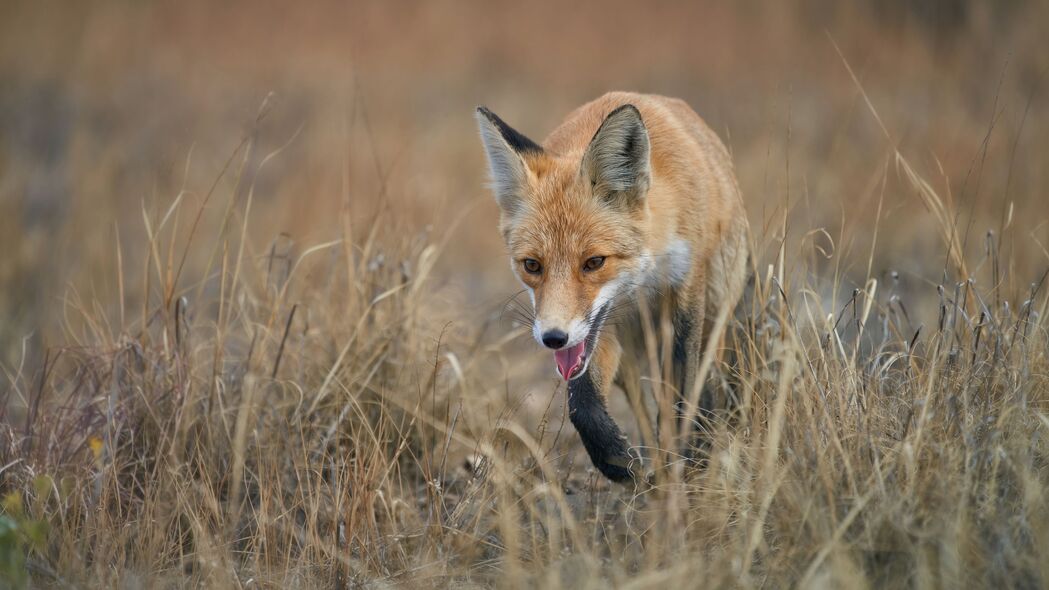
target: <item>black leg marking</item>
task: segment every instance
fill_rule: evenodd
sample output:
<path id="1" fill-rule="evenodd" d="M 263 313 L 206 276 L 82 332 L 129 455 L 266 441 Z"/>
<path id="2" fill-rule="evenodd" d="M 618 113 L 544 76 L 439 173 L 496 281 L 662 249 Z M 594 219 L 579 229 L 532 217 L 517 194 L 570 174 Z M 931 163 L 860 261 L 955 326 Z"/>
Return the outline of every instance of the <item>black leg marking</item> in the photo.
<path id="1" fill-rule="evenodd" d="M 674 337 L 672 358 L 678 391 L 679 403 L 689 393 L 685 391 L 686 366 L 690 362 L 699 363 L 699 359 L 691 359 L 688 344 L 693 329 L 691 318 L 685 314 L 680 312 L 675 314 L 674 321 Z"/>
<path id="2" fill-rule="evenodd" d="M 588 372 L 568 383 L 569 417 L 578 432 L 586 450 L 596 468 L 609 479 L 618 482 L 626 482 L 634 479 L 634 473 L 631 467 L 638 460 L 630 454 L 625 435 L 607 412 L 605 405 Z"/>
<path id="3" fill-rule="evenodd" d="M 686 381 L 688 363 L 701 364 L 701 355 L 690 353 L 689 338 L 705 336 L 701 334 L 693 334 L 694 326 L 691 318 L 683 313 L 676 313 L 674 320 L 675 331 L 673 346 L 673 356 L 675 380 L 678 388 L 678 395 L 674 405 L 676 420 L 680 420 L 688 409 L 686 401 L 690 394 Z M 709 435 L 714 417 L 713 406 L 715 401 L 709 383 L 702 383 L 700 397 L 696 414 L 688 417 L 692 422 L 692 427 L 683 444 L 682 455 L 701 465 L 705 464 L 705 456 L 709 448 Z"/>

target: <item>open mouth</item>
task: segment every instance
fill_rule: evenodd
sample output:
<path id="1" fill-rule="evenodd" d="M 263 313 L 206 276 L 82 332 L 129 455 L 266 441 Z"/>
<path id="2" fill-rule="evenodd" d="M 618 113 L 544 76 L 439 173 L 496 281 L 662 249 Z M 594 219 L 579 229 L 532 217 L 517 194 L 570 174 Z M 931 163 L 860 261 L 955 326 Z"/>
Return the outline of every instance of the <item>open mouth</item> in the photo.
<path id="1" fill-rule="evenodd" d="M 597 341 L 598 334 L 606 314 L 607 304 L 595 314 L 590 323 L 590 329 L 586 337 L 577 344 L 554 351 L 555 362 L 559 373 L 566 381 L 579 377 L 586 371 L 590 357 Z"/>
<path id="2" fill-rule="evenodd" d="M 577 345 L 561 349 L 554 352 L 554 356 L 558 371 L 563 378 L 567 381 L 574 377 L 577 373 L 581 373 L 586 363 L 587 353 L 587 341 L 590 338 L 586 338 Z"/>

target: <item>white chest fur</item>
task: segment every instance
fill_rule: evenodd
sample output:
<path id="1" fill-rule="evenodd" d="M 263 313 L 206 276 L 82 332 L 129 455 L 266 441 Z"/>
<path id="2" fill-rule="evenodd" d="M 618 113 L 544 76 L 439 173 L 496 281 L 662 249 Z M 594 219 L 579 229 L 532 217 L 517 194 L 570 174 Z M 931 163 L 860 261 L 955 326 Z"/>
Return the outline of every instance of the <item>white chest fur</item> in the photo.
<path id="1" fill-rule="evenodd" d="M 662 253 L 645 252 L 648 261 L 643 272 L 645 278 L 644 283 L 655 286 L 660 284 L 664 285 L 681 286 L 687 278 L 692 266 L 692 249 L 689 243 L 679 238 L 671 240 Z"/>

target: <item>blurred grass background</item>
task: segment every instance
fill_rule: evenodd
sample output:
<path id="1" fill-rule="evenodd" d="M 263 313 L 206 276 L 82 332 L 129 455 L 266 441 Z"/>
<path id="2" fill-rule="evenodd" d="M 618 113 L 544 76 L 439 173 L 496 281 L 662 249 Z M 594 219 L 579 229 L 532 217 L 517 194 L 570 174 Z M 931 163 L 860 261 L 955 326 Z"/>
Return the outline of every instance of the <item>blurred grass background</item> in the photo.
<path id="1" fill-rule="evenodd" d="M 483 187 L 484 167 L 472 120 L 472 106 L 483 103 L 538 140 L 572 108 L 612 88 L 682 96 L 723 136 L 733 153 L 756 234 L 772 234 L 785 207 L 803 231 L 824 227 L 840 252 L 861 252 L 853 258 L 864 269 L 880 198 L 886 236 L 875 253 L 875 273 L 898 269 L 910 289 L 940 280 L 947 252 L 929 227 L 930 215 L 890 164 L 891 148 L 897 147 L 941 193 L 952 193 L 969 250 L 981 251 L 984 231 L 1000 228 L 1004 210 L 1011 206 L 1021 243 L 1012 243 L 1025 277 L 1045 262 L 1046 224 L 1046 93 L 1038 89 L 1049 63 L 1043 44 L 1049 9 L 1045 2 L 673 3 L 325 2 L 296 6 L 267 2 L 12 2 L 0 7 L 0 271 L 1 358 L 8 366 L 20 359 L 23 336 L 33 333 L 38 351 L 61 333 L 63 300 L 74 287 L 89 305 L 115 305 L 116 242 L 141 243 L 143 211 L 164 211 L 181 190 L 196 205 L 245 133 L 258 142 L 248 173 L 273 149 L 286 146 L 258 175 L 251 231 L 262 241 L 284 233 L 292 248 L 322 242 L 336 232 L 341 205 L 348 204 L 354 224 L 364 227 L 380 209 L 410 232 L 428 232 L 466 216 L 440 261 L 442 278 L 477 304 L 515 291 L 495 228 L 497 210 Z M 839 45 L 892 136 L 885 138 L 831 43 Z M 132 246 L 124 254 L 124 271 L 137 278 L 145 252 Z M 126 281 L 130 302 L 141 298 L 139 279 Z M 253 121 L 265 101 L 270 113 L 258 127 Z"/>

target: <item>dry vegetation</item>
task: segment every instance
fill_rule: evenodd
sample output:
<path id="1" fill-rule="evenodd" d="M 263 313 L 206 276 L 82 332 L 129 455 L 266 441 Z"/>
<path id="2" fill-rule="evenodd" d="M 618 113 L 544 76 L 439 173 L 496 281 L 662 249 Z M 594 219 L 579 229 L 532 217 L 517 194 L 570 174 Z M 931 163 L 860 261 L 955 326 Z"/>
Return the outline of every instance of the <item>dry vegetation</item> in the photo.
<path id="1" fill-rule="evenodd" d="M 527 3 L 342 4 L 295 9 L 253 3 L 11 4 L 0 8 L 0 384 L 0 584 L 39 587 L 711 587 L 1037 588 L 1049 585 L 1049 213 L 1044 192 L 1049 151 L 1044 40 L 1049 11 L 1044 3 L 1007 2 L 995 12 L 959 0 L 924 9 L 907 3 L 696 6 L 574 3 L 555 14 Z M 755 282 L 728 329 L 737 362 L 713 366 L 711 384 L 731 388 L 740 404 L 712 433 L 704 469 L 666 469 L 654 460 L 655 486 L 634 490 L 611 485 L 593 472 L 565 415 L 564 390 L 513 314 L 515 286 L 505 266 L 471 115 L 474 103 L 487 103 L 524 131 L 540 137 L 571 107 L 611 87 L 682 95 L 720 132 L 734 153 L 753 228 Z M 612 411 L 639 443 L 637 422 L 619 397 Z M 653 404 L 666 403 L 670 392 L 652 381 Z"/>

